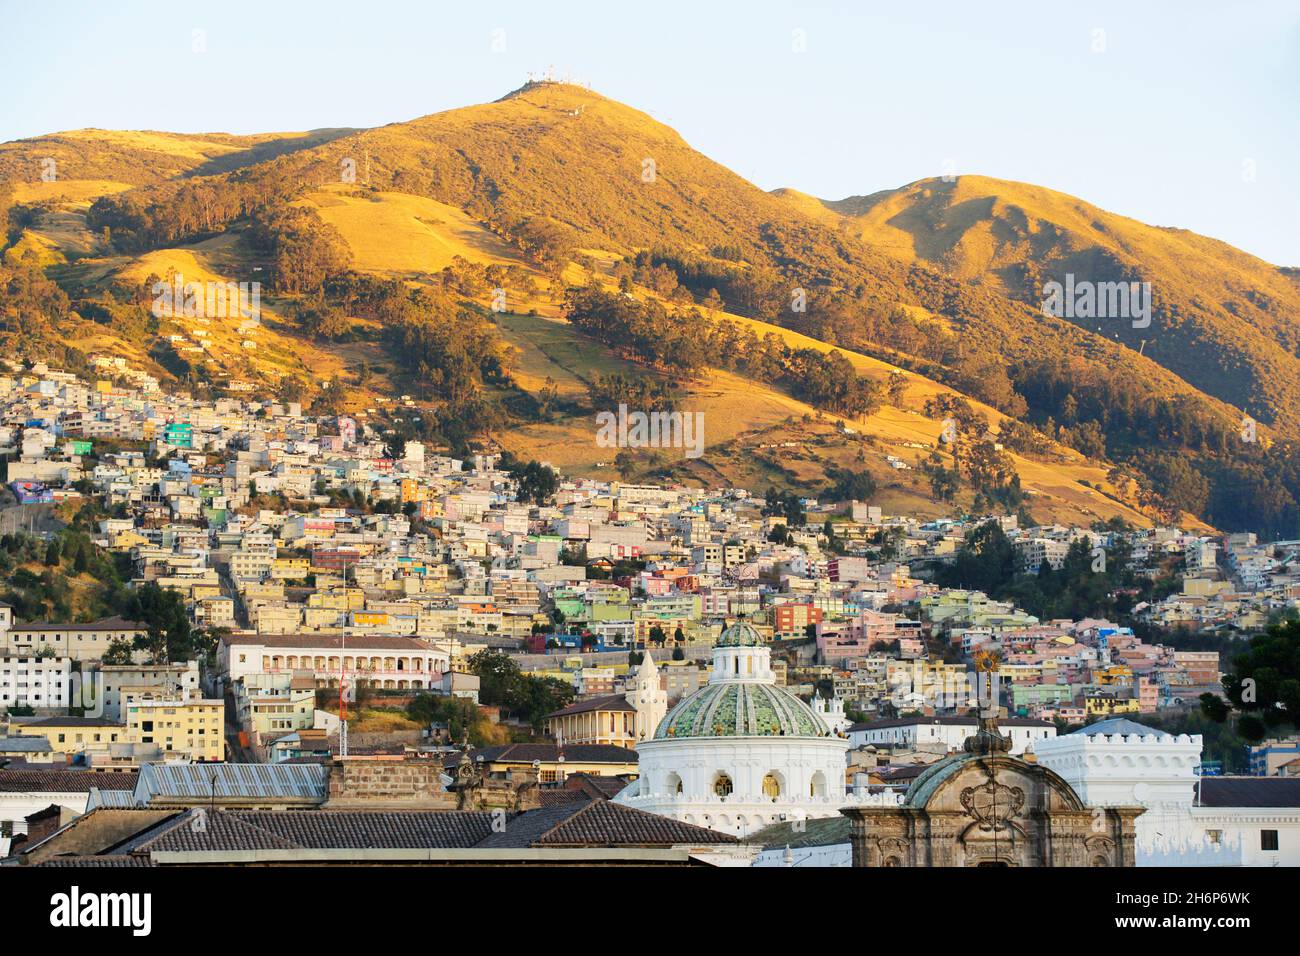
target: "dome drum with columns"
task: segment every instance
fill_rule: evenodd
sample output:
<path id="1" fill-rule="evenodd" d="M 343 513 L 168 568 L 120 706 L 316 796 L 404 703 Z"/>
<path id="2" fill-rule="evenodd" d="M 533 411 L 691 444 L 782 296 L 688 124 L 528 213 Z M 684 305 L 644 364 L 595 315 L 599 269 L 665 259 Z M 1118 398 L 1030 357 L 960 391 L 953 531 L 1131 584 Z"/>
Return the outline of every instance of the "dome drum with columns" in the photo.
<path id="1" fill-rule="evenodd" d="M 715 644 L 713 668 L 707 685 L 682 699 L 661 721 L 652 739 L 638 745 L 640 777 L 616 798 L 620 803 L 742 836 L 781 820 L 832 816 L 856 799 L 845 791 L 848 740 L 835 731 L 807 704 L 775 684 L 768 647 L 755 629 L 742 620 L 726 629 Z"/>

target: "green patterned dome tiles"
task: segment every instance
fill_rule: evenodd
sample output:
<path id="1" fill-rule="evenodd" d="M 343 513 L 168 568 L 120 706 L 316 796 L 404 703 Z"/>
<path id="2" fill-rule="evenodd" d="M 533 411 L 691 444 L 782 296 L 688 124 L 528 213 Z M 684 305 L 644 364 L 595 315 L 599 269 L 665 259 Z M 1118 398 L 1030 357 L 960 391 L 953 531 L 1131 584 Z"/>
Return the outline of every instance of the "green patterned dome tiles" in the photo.
<path id="1" fill-rule="evenodd" d="M 765 643 L 757 630 L 751 625 L 742 620 L 735 623 L 725 629 L 719 637 L 715 646 L 725 647 L 730 646 L 760 646 Z"/>
<path id="2" fill-rule="evenodd" d="M 728 682 L 709 685 L 684 698 L 661 722 L 655 736 L 660 739 L 745 736 L 825 737 L 830 731 L 811 708 L 789 693 L 768 684 Z"/>

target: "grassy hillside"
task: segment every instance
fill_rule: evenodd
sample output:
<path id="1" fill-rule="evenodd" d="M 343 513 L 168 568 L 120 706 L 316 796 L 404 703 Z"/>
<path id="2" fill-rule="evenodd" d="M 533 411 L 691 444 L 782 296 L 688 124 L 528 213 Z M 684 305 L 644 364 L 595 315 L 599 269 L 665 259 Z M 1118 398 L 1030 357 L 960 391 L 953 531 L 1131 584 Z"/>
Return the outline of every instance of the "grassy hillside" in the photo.
<path id="1" fill-rule="evenodd" d="M 925 398 L 948 390 L 919 376 L 911 376 L 904 407 L 886 406 L 865 419 L 849 420 L 822 412 L 782 393 L 724 371 L 712 370 L 686 388 L 679 410 L 704 413 L 706 452 L 694 461 L 675 449 L 643 454 L 646 475 L 714 486 L 726 483 L 753 488 L 784 487 L 815 495 L 826 486 L 828 468 L 839 467 L 870 473 L 881 486 L 875 501 L 886 507 L 926 515 L 941 515 L 952 510 L 931 500 L 928 484 L 915 468 L 930 449 L 938 447 L 941 424 L 918 411 Z M 592 375 L 633 371 L 560 321 L 524 316 L 505 316 L 500 323 L 508 341 L 519 350 L 514 378 L 532 393 L 549 380 L 565 398 L 580 402 Z M 1106 469 L 1063 450 L 1063 461 L 1040 461 L 1013 455 L 1032 513 L 1041 520 L 1089 523 L 1117 516 L 1138 525 L 1148 525 L 1152 519 L 1108 484 Z M 568 473 L 615 478 L 614 451 L 596 445 L 594 412 L 586 411 L 512 429 L 500 437 L 502 445 L 518 455 L 548 461 Z M 850 360 L 869 372 L 881 367 L 874 360 L 849 353 Z M 911 466 L 902 472 L 888 464 L 890 454 Z M 957 501 L 958 508 L 969 504 L 969 493 Z"/>
<path id="2" fill-rule="evenodd" d="M 1183 230 L 1151 226 L 1042 187 L 975 176 L 962 176 L 951 182 L 928 179 L 895 190 L 821 204 L 842 218 L 840 227 L 903 262 L 933 265 L 953 276 L 1037 308 L 1043 302 L 1042 283 L 1074 274 L 1076 281 L 1109 281 L 1124 277 L 1151 283 L 1154 307 L 1151 326 L 1140 330 L 1121 320 L 1077 320 L 1093 332 L 1138 350 L 1199 388 L 1293 434 L 1300 417 L 1296 358 L 1300 353 L 1300 291 L 1285 271 L 1218 241 Z"/>
<path id="3" fill-rule="evenodd" d="M 59 182 L 102 183 L 105 187 L 97 196 L 129 186 L 149 184 L 188 174 L 210 175 L 261 162 L 298 149 L 308 148 L 353 132 L 345 129 L 238 136 L 223 133 L 183 134 L 154 131 L 123 131 L 83 129 L 0 143 L 0 182 L 35 185 L 37 191 L 63 192 Z M 19 192 L 19 201 L 28 201 L 33 197 Z M 47 160 L 54 160 L 53 168 L 45 166 Z M 92 198 L 84 192 L 79 198 Z"/>
<path id="4" fill-rule="evenodd" d="M 1034 424 L 1041 453 L 1012 458 L 1034 513 L 1139 517 L 1131 481 L 1112 486 L 1111 461 L 1141 479 L 1170 517 L 1182 508 L 1241 527 L 1244 502 L 1269 500 L 1268 529 L 1300 528 L 1300 472 L 1291 441 L 1300 436 L 1300 284 L 1295 275 L 1193 233 L 1144 225 L 1050 190 L 978 177 L 923 181 L 898 189 L 829 203 L 793 190 L 764 191 L 692 149 L 677 133 L 641 112 L 578 87 L 537 82 L 495 101 L 374 129 L 249 136 L 84 130 L 0 145 L 0 210 L 9 209 L 3 265 L 17 273 L 30 268 L 57 280 L 70 302 L 43 301 L 63 342 L 78 354 L 111 350 L 183 380 L 213 378 L 300 383 L 311 398 L 326 381 L 344 383 L 347 408 L 375 407 L 395 394 L 412 393 L 426 423 L 469 417 L 507 447 L 581 471 L 609 471 L 608 453 L 592 445 L 584 395 L 598 375 L 659 376 L 710 417 L 710 455 L 695 462 L 644 461 L 647 470 L 691 481 L 784 484 L 814 493 L 833 469 L 869 470 L 886 496 L 924 512 L 929 493 L 915 469 L 890 468 L 885 453 L 914 466 L 934 442 L 939 418 L 925 415 L 927 400 L 964 393 L 997 431 L 1011 419 Z M 840 353 L 858 375 L 881 384 L 901 372 L 906 387 L 861 420 L 847 423 L 794 398 L 799 392 L 720 371 L 722 356 L 683 376 L 648 355 L 603 347 L 562 322 L 566 288 L 591 282 L 630 299 L 773 336 L 791 352 Z M 150 323 L 135 301 L 148 280 L 171 270 L 192 278 L 266 281 L 264 328 L 256 333 Z M 1069 272 L 1079 279 L 1150 281 L 1155 304 L 1151 328 L 1043 315 L 1041 284 Z M 457 354 L 476 319 L 509 346 L 510 368 Z M 1262 422 L 1259 444 L 1243 449 L 1236 436 L 1243 410 Z M 31 312 L 13 306 L 5 333 L 30 341 Z M 32 174 L 48 155 L 60 169 L 55 183 Z M 322 236 L 346 252 L 346 265 L 321 265 L 333 256 Z M 498 287 L 506 292 L 508 314 L 490 311 Z"/>

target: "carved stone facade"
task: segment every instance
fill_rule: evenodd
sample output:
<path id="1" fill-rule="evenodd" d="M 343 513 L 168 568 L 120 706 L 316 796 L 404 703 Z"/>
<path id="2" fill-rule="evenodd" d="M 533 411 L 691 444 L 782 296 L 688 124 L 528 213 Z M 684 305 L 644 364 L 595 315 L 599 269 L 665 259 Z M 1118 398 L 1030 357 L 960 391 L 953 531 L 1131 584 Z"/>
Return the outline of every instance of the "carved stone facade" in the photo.
<path id="1" fill-rule="evenodd" d="M 1135 865 L 1134 822 L 1142 807 L 1087 808 L 1072 788 L 1053 771 L 1006 754 L 1010 741 L 997 733 L 995 721 L 984 718 L 979 733 L 967 740 L 965 753 L 951 756 L 931 766 L 915 780 L 901 806 L 855 806 L 840 811 L 852 819 L 853 866 L 1098 866 L 1119 867 Z"/>

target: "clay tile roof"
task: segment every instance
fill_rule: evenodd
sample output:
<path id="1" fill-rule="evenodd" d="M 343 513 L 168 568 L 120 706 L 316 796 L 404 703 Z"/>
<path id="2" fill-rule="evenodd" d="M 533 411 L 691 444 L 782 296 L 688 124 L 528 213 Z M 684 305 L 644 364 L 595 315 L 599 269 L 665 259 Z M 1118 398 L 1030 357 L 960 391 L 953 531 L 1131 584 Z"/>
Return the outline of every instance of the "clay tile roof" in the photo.
<path id="1" fill-rule="evenodd" d="M 548 788 L 539 790 L 539 802 L 543 808 L 568 805 L 578 803 L 585 803 L 592 798 L 587 794 L 576 789 Z"/>
<path id="2" fill-rule="evenodd" d="M 596 775 L 584 773 L 577 773 L 569 776 L 565 782 L 564 787 L 597 799 L 612 799 L 628 786 L 628 780 L 620 777 Z"/>
<path id="3" fill-rule="evenodd" d="M 738 843 L 733 836 L 603 800 L 592 800 L 581 804 L 567 804 L 527 811 L 510 822 L 504 832 L 493 834 L 479 845 L 484 848 L 562 847 L 667 847 L 684 844 Z"/>
<path id="4" fill-rule="evenodd" d="M 624 695 L 607 695 L 577 701 L 559 710 L 545 715 L 547 718 L 598 711 L 620 711 L 635 712 L 635 707 L 628 701 Z"/>
<path id="5" fill-rule="evenodd" d="M 103 772 L 60 769 L 38 770 L 0 770 L 0 792 L 88 792 L 93 788 L 104 790 L 134 790 L 138 775 L 134 772 Z"/>
<path id="6" fill-rule="evenodd" d="M 387 811 L 325 810 L 297 813 L 254 811 L 210 811 L 200 814 L 197 807 L 156 835 L 132 845 L 134 852 L 161 850 L 166 851 L 281 849 L 445 849 L 474 847 L 492 832 L 492 813 L 484 811 Z"/>
<path id="7" fill-rule="evenodd" d="M 471 758 L 476 759 L 482 755 L 485 762 L 530 763 L 534 760 L 545 762 L 555 762 L 562 755 L 567 762 L 624 764 L 637 762 L 637 752 L 631 749 L 605 744 L 580 745 L 528 744 L 519 743 L 481 748 L 470 753 Z M 453 763 L 460 756 L 454 755 Z"/>
<path id="8" fill-rule="evenodd" d="M 391 635 L 347 635 L 345 644 L 343 635 L 320 634 L 280 635 L 264 634 L 233 634 L 222 638 L 229 645 L 251 645 L 272 648 L 300 649 L 304 648 L 315 649 L 378 650 L 411 651 L 431 651 L 436 649 L 415 638 Z"/>
<path id="9" fill-rule="evenodd" d="M 76 868 L 97 867 L 123 868 L 128 867 L 149 867 L 154 865 L 148 857 L 128 855 L 89 856 L 67 856 L 55 857 L 37 864 L 42 867 L 72 867 Z"/>

